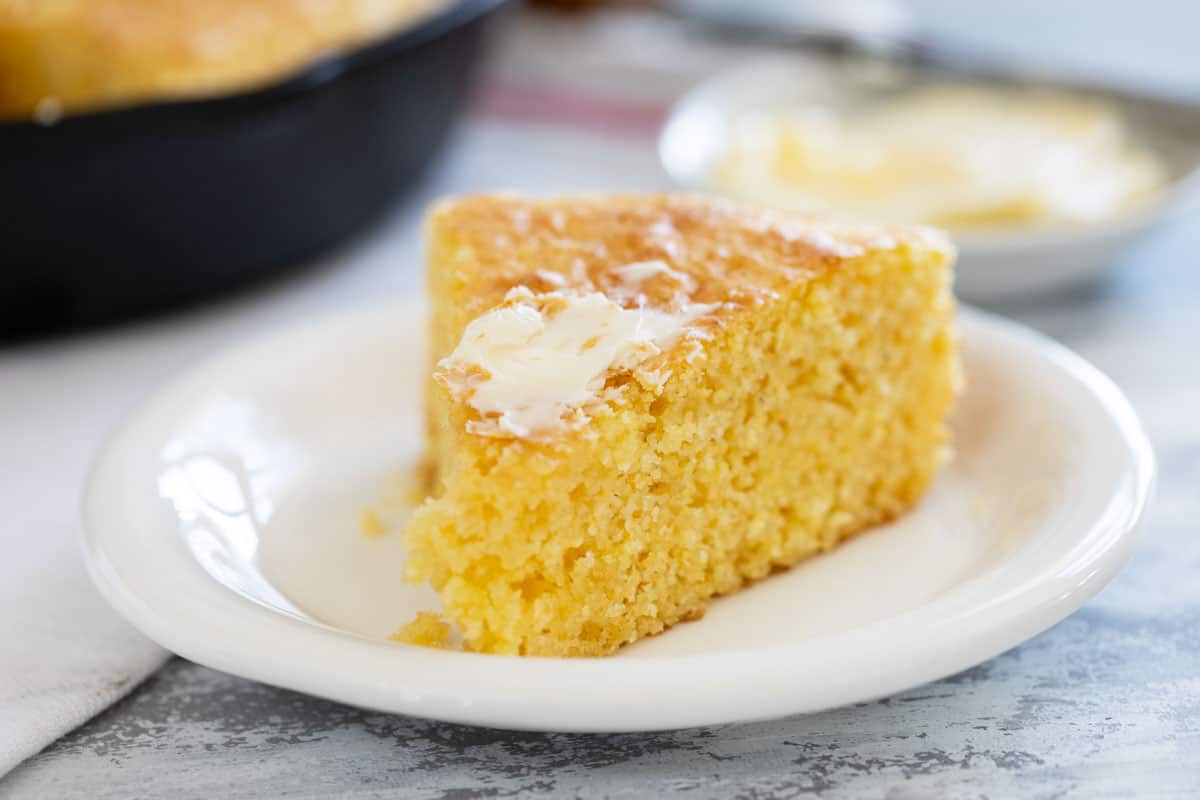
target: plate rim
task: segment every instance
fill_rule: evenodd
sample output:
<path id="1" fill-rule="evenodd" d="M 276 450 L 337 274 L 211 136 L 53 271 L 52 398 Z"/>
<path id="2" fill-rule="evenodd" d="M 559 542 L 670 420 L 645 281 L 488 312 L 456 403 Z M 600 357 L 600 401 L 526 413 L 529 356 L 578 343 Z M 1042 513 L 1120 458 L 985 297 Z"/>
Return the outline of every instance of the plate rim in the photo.
<path id="1" fill-rule="evenodd" d="M 754 651 L 608 659 L 521 658 L 434 650 L 374 640 L 290 617 L 236 593 L 214 580 L 188 554 L 178 536 L 163 537 L 159 557 L 176 560 L 173 586 L 186 587 L 180 598 L 146 587 L 165 578 L 125 563 L 140 585 L 134 586 L 112 559 L 112 548 L 139 526 L 108 513 L 113 497 L 120 497 L 120 463 L 139 449 L 137 432 L 188 383 L 241 357 L 282 344 L 304 328 L 307 335 L 425 313 L 421 304 L 391 302 L 366 306 L 273 330 L 210 356 L 163 385 L 133 410 L 104 439 L 89 468 L 83 489 L 81 543 L 88 573 L 108 603 L 147 637 L 191 661 L 254 680 L 357 706 L 451 722 L 512 729 L 583 732 L 623 732 L 663 730 L 774 718 L 796 713 L 810 713 L 885 696 L 951 675 L 1010 649 L 1068 616 L 1107 584 L 1129 557 L 1155 483 L 1152 447 L 1130 403 L 1110 379 L 1076 353 L 1028 327 L 986 312 L 963 308 L 963 335 L 993 335 L 1034 352 L 1085 387 L 1128 452 L 1128 479 L 1109 497 L 1109 509 L 1076 538 L 1096 545 L 1057 575 L 1048 565 L 1018 593 L 939 618 L 915 643 L 896 637 L 946 601 L 942 596 L 882 621 Z M 833 648 L 860 670 L 824 668 L 811 662 L 818 644 Z M 910 658 L 871 673 L 877 653 L 903 649 L 907 644 Z M 815 676 L 826 678 L 820 698 L 796 685 Z M 264 636 L 270 638 L 277 652 L 260 647 Z M 214 627 L 207 635 L 189 625 Z M 219 610 L 215 624 L 206 612 Z M 965 631 L 953 627 L 969 619 Z"/>

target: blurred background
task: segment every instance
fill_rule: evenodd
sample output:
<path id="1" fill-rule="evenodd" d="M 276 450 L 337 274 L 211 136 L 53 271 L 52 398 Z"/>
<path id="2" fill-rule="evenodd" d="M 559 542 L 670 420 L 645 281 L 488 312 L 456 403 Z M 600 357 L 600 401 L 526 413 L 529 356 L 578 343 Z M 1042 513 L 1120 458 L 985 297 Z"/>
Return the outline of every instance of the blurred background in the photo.
<path id="1" fill-rule="evenodd" d="M 963 248 L 958 287 L 965 299 L 987 303 L 1033 298 L 1102 279 L 1151 228 L 1187 212 L 1200 158 L 1200 64 L 1189 40 L 1200 15 L 1191 3 L 976 2 L 867 0 L 840 3 L 770 0 L 545 0 L 524 5 L 504 0 L 339 0 L 318 5 L 275 0 L 225 0 L 209 4 L 115 0 L 37 5 L 6 0 L 0 6 L 0 218 L 5 220 L 5 292 L 0 295 L 0 336 L 11 342 L 110 323 L 208 300 L 302 267 L 346 273 L 307 276 L 329 306 L 378 282 L 390 294 L 412 293 L 419 284 L 419 245 L 414 233 L 421 206 L 441 193 L 501 189 L 548 192 L 674 188 L 722 193 L 784 208 L 817 208 L 949 227 Z M 288 290 L 277 284 L 257 301 L 282 302 Z"/>

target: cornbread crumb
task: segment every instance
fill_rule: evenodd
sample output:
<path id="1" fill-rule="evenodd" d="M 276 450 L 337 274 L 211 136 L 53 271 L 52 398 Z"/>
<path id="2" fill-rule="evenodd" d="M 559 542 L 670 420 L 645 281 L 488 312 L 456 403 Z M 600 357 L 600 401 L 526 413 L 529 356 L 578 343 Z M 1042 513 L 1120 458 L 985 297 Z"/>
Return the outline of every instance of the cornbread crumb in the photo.
<path id="1" fill-rule="evenodd" d="M 377 538 L 382 536 L 388 531 L 376 510 L 368 508 L 362 511 L 360 515 L 360 531 L 362 535 L 368 538 Z"/>
<path id="2" fill-rule="evenodd" d="M 417 613 L 416 617 L 404 625 L 388 638 L 392 641 L 406 644 L 443 649 L 450 648 L 451 627 L 438 613 L 421 611 Z"/>
<path id="3" fill-rule="evenodd" d="M 636 363 L 613 363 L 585 420 L 546 437 L 479 429 L 479 413 L 441 381 L 427 384 L 431 459 L 436 471 L 434 491 L 405 530 L 407 579 L 430 582 L 471 651 L 542 656 L 598 656 L 702 614 L 715 596 L 730 593 L 907 511 L 919 499 L 948 452 L 946 419 L 960 384 L 951 284 L 953 249 L 941 235 L 921 228 L 883 227 L 746 209 L 724 201 L 684 196 L 625 196 L 531 201 L 513 197 L 475 196 L 437 206 L 429 220 L 433 359 L 452 354 L 470 323 L 500 305 L 511 291 L 551 285 L 564 294 L 600 291 L 622 307 L 667 310 L 679 302 L 707 308 L 686 334 Z M 670 270 L 685 277 L 630 293 L 629 273 L 656 279 Z"/>

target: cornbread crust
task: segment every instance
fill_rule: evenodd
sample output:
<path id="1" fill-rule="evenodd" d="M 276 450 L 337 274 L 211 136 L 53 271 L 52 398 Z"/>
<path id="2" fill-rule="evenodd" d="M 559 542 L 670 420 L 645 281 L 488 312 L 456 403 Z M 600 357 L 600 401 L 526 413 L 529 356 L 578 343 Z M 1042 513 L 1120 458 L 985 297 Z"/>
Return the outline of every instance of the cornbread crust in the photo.
<path id="1" fill-rule="evenodd" d="M 0 117 L 5 118 L 87 111 L 149 100 L 204 96 L 244 89 L 279 79 L 325 52 L 371 39 L 403 27 L 447 3 L 441 0 L 201 0 L 0 0 Z"/>
<path id="2" fill-rule="evenodd" d="M 482 437 L 466 432 L 475 412 L 435 381 L 428 386 L 432 455 L 437 471 L 437 496 L 418 510 L 406 533 L 408 578 L 430 581 L 471 650 L 538 655 L 599 655 L 702 612 L 712 598 L 835 545 L 848 536 L 905 511 L 919 498 L 946 452 L 946 418 L 959 384 L 950 281 L 953 250 L 940 234 L 918 228 L 883 227 L 760 211 L 701 197 L 632 195 L 536 201 L 480 195 L 436 206 L 429 218 L 433 358 L 450 354 L 469 321 L 499 304 L 518 285 L 536 292 L 600 291 L 623 305 L 669 309 L 683 301 L 716 305 L 694 324 L 702 333 L 663 350 L 638 370 L 669 375 L 662 381 L 641 380 L 630 370 L 608 375 L 604 405 L 583 428 L 534 439 Z M 661 261 L 668 269 L 651 269 L 631 292 L 623 267 Z"/>

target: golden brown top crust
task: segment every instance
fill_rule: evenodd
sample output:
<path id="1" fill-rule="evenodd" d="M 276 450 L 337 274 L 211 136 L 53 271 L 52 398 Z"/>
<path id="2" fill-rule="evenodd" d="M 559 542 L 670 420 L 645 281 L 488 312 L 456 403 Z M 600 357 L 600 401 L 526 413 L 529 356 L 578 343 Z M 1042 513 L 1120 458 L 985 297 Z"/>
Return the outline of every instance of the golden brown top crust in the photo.
<path id="1" fill-rule="evenodd" d="M 591 196 L 538 200 L 505 195 L 477 195 L 438 203 L 431 212 L 430 223 L 438 238 L 455 249 L 453 282 L 472 287 L 466 310 L 468 319 L 501 302 L 510 288 L 523 285 L 538 293 L 559 290 L 601 291 L 627 308 L 641 302 L 657 307 L 669 307 L 683 297 L 696 303 L 755 302 L 866 252 L 901 248 L 954 252 L 949 240 L 939 232 L 922 227 L 872 225 L 834 217 L 771 212 L 708 196 L 664 194 Z"/>
<path id="2" fill-rule="evenodd" d="M 446 4 L 450 0 L 0 0 L 0 117 L 35 117 L 51 120 L 59 114 L 150 100 L 215 94 L 247 88 L 281 78 L 326 51 L 368 40 L 395 30 Z"/>

